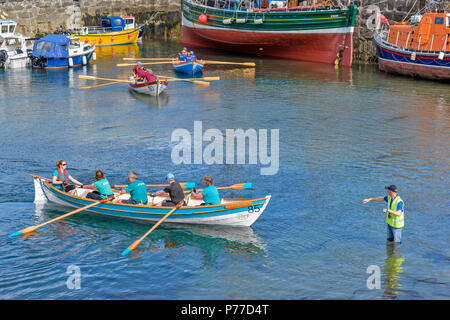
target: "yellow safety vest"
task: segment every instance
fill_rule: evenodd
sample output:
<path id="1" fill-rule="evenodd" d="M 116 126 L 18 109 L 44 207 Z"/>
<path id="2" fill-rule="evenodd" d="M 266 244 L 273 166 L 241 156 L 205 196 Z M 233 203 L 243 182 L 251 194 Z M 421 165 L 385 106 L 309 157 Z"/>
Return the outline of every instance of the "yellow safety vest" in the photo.
<path id="1" fill-rule="evenodd" d="M 387 212 L 386 215 L 386 223 L 395 228 L 402 228 L 404 225 L 404 203 L 398 194 L 396 198 L 392 200 L 391 196 L 387 196 L 388 204 L 388 209 L 393 211 L 397 211 L 397 207 L 398 203 L 402 202 L 403 204 L 403 210 L 400 216 L 397 216 L 393 214 L 391 214 Z"/>

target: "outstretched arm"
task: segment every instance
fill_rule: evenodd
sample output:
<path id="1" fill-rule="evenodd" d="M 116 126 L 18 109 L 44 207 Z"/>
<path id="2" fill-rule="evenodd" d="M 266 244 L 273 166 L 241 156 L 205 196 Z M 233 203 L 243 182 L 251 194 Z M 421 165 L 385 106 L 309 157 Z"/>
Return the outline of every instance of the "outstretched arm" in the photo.
<path id="1" fill-rule="evenodd" d="M 362 200 L 363 203 L 367 203 L 373 201 L 384 201 L 384 197 L 376 197 L 372 198 L 367 198 Z"/>
<path id="2" fill-rule="evenodd" d="M 71 176 L 69 176 L 69 180 L 70 180 L 74 183 L 80 185 L 81 185 L 83 184 Z"/>

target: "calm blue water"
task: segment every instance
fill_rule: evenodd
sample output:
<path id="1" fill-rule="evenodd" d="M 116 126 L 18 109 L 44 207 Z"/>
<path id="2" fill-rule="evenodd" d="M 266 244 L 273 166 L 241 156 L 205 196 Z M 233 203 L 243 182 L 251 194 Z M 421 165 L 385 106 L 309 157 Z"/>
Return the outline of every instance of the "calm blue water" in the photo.
<path id="1" fill-rule="evenodd" d="M 378 72 L 376 66 L 354 66 L 352 70 L 335 70 L 333 66 L 258 58 L 255 69 L 210 65 L 205 67 L 204 76 L 221 76 L 207 88 L 186 82 L 171 82 L 165 94 L 156 99 L 131 93 L 125 84 L 82 90 L 78 87 L 102 83 L 77 79 L 80 74 L 126 78 L 131 68 L 115 68 L 127 56 L 172 56 L 182 44 L 174 42 L 147 42 L 142 45 L 102 48 L 96 62 L 85 68 L 49 72 L 25 70 L 0 72 L 0 298 L 5 299 L 448 299 L 450 295 L 449 208 L 449 163 L 450 85 L 391 76 Z M 126 258 L 119 254 L 150 228 L 151 224 L 113 219 L 81 213 L 39 229 L 38 233 L 23 237 L 9 238 L 7 234 L 46 221 L 71 210 L 55 205 L 35 206 L 32 173 L 49 177 L 60 159 L 67 160 L 70 174 L 85 184 L 92 183 L 95 169 L 103 169 L 112 184 L 125 184 L 127 172 L 134 169 L 146 183 L 163 183 L 166 172 L 173 172 L 179 181 L 194 181 L 201 185 L 203 174 L 214 176 L 217 187 L 252 181 L 255 190 L 221 192 L 226 197 L 273 195 L 268 208 L 252 227 L 243 229 L 201 226 L 161 225 L 141 243 L 137 252 Z M 192 131 L 196 120 L 202 121 L 203 129 L 279 129 L 279 169 L 276 175 L 260 175 L 261 164 L 222 165 L 188 164 L 174 165 L 171 160 L 171 134 L 177 127 Z M 397 184 L 406 205 L 406 223 L 400 248 L 387 245 L 382 203 L 361 204 L 363 198 L 385 195 L 384 185 Z M 381 288 L 369 290 L 366 285 L 370 265 L 380 267 Z M 211 51 L 196 50 L 197 56 L 215 60 L 248 61 L 248 57 L 218 55 Z M 68 289 L 69 266 L 79 266 L 81 274 L 80 289 Z M 174 75 L 169 64 L 151 66 L 156 74 Z"/>

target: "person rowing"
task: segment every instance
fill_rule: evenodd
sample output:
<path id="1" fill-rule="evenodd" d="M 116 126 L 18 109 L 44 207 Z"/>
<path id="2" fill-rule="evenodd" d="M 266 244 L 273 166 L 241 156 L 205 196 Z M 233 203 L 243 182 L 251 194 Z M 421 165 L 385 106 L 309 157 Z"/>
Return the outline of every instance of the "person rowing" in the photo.
<path id="1" fill-rule="evenodd" d="M 175 181 L 175 177 L 172 173 L 168 173 L 165 178 L 169 185 L 169 186 L 163 189 L 156 192 L 152 195 L 150 196 L 160 196 L 166 194 L 164 193 L 168 193 L 170 197 L 170 200 L 164 200 L 154 205 L 159 206 L 163 206 L 170 207 L 175 206 L 184 199 L 184 193 L 181 186 L 178 182 Z"/>
<path id="2" fill-rule="evenodd" d="M 67 171 L 67 162 L 64 160 L 59 160 L 56 164 L 57 169 L 53 172 L 52 181 L 52 185 L 56 188 L 60 190 L 68 193 L 74 196 L 76 192 L 74 184 L 73 186 L 69 184 L 69 180 L 76 184 L 81 185 L 83 184 L 77 180 L 70 175 Z"/>
<path id="3" fill-rule="evenodd" d="M 178 59 L 179 57 L 179 61 L 182 62 L 186 61 L 187 56 L 188 54 L 187 49 L 185 46 L 180 53 Z"/>
<path id="4" fill-rule="evenodd" d="M 192 194 L 192 197 L 196 199 L 202 199 L 204 202 L 200 204 L 202 205 L 216 205 L 221 203 L 221 202 L 217 188 L 214 185 L 214 181 L 212 177 L 208 176 L 204 176 L 203 181 L 204 184 L 206 188 L 197 193 L 195 189 L 194 190 Z"/>
<path id="5" fill-rule="evenodd" d="M 114 194 L 108 181 L 105 177 L 104 173 L 100 170 L 97 170 L 95 176 L 95 180 L 97 181 L 92 184 L 88 185 L 83 185 L 80 187 L 87 189 L 92 189 L 95 191 L 89 192 L 86 196 L 86 198 L 96 200 L 103 200 L 108 198 L 114 196 Z"/>
<path id="6" fill-rule="evenodd" d="M 118 201 L 119 203 L 136 204 L 140 204 L 147 205 L 148 201 L 147 194 L 147 189 L 144 181 L 138 180 L 138 176 L 135 172 L 131 171 L 128 174 L 128 181 L 131 183 L 127 187 L 122 189 L 120 192 L 120 194 L 130 193 L 130 200 L 125 200 L 119 199 Z"/>
<path id="7" fill-rule="evenodd" d="M 136 66 L 133 68 L 132 73 L 135 80 L 143 80 L 145 77 L 145 73 L 143 69 L 142 62 L 138 61 Z"/>
<path id="8" fill-rule="evenodd" d="M 145 82 L 151 83 L 157 81 L 157 77 L 153 74 L 151 69 L 147 69 L 146 67 L 143 67 L 143 73 L 144 77 L 143 78 Z"/>

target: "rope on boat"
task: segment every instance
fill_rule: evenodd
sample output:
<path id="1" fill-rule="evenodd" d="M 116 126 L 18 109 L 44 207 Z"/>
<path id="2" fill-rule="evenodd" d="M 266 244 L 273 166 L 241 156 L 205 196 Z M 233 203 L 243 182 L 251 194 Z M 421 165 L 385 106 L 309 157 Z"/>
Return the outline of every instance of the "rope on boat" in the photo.
<path id="1" fill-rule="evenodd" d="M 417 2 L 417 0 L 415 0 L 414 4 L 413 5 L 409 11 L 405 16 L 402 21 L 403 23 L 405 20 L 411 12 L 412 10 L 415 6 Z"/>

